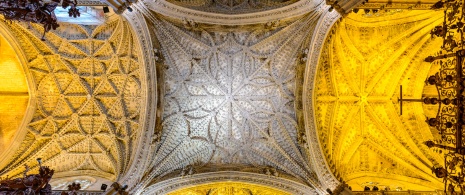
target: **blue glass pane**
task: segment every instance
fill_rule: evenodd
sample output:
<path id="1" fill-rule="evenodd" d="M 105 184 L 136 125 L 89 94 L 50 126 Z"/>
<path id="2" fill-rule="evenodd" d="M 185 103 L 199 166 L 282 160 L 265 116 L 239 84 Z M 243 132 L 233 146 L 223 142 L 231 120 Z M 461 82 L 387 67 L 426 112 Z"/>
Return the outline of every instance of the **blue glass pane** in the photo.
<path id="1" fill-rule="evenodd" d="M 75 18 L 71 17 L 69 17 L 68 13 L 68 9 L 64 9 L 61 7 L 57 7 L 55 10 L 55 14 L 57 18 L 58 22 L 69 23 L 88 25 L 98 25 L 102 24 L 105 20 L 105 16 L 103 12 L 103 9 L 99 7 L 79 6 L 78 7 L 78 8 L 81 14 L 80 17 Z"/>

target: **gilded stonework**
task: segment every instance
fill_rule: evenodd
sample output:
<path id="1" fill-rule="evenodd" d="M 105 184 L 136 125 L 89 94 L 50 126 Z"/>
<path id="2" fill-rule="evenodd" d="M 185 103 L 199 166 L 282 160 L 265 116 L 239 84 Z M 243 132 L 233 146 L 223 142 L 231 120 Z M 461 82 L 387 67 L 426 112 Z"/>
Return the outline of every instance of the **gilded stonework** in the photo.
<path id="1" fill-rule="evenodd" d="M 8 64 L 18 66 L 4 82 L 0 80 L 0 148 L 11 146 L 6 156 L 0 151 L 0 176 L 19 176 L 26 164 L 36 169 L 36 158 L 41 157 L 46 165 L 56 170 L 53 189 L 63 189 L 71 182 L 79 180 L 86 187 L 112 181 L 128 185 L 129 194 L 324 194 L 344 191 L 343 180 L 355 190 L 362 190 L 363 186 L 376 184 L 381 188 L 423 190 L 438 190 L 443 184 L 429 172 L 431 166 L 441 164 L 441 156 L 422 145 L 424 141 L 435 138 L 424 123 L 425 115 L 432 111 L 415 103 L 405 103 L 401 117 L 397 101 L 399 85 L 404 85 L 404 98 L 418 98 L 424 95 L 423 81 L 432 67 L 421 60 L 435 51 L 438 41 L 430 38 L 429 30 L 441 23 L 442 16 L 437 12 L 415 9 L 426 9 L 426 4 L 392 3 L 388 10 L 377 6 L 387 4 L 383 0 L 362 4 L 355 0 L 326 1 L 318 0 L 212 0 L 146 0 L 136 1 L 111 0 L 107 1 L 79 1 L 84 4 L 97 5 L 110 4 L 120 15 L 105 15 L 103 24 L 98 26 L 61 23 L 58 29 L 47 33 L 45 41 L 40 40 L 42 28 L 34 24 L 0 22 L 0 26 L 14 50 L 4 50 L 3 40 L 0 65 Z M 18 94 L 16 100 L 4 95 L 9 89 Z M 369 9 L 349 14 L 356 6 Z M 18 83 L 14 88 L 8 81 Z"/>
<path id="2" fill-rule="evenodd" d="M 29 101 L 29 92 L 25 74 L 21 63 L 16 52 L 5 38 L 0 36 L 0 67 L 2 70 L 0 73 L 0 103 L 1 101 L 0 107 L 0 158 L 7 153 L 14 141 L 17 134 L 17 129 L 21 128 L 21 126 Z"/>
<path id="3" fill-rule="evenodd" d="M 294 108 L 295 74 L 297 59 L 301 54 L 301 41 L 310 36 L 309 31 L 316 23 L 313 19 L 319 16 L 318 11 L 304 16 L 273 24 L 242 26 L 240 30 L 226 26 L 199 24 L 190 22 L 175 21 L 154 17 L 150 19 L 154 26 L 159 26 L 154 30 L 162 47 L 165 66 L 163 76 L 164 80 L 163 113 L 162 124 L 163 128 L 157 154 L 153 158 L 152 169 L 146 181 L 151 182 L 168 178 L 177 173 L 181 176 L 189 175 L 217 169 L 224 170 L 228 167 L 249 167 L 249 170 L 262 170 L 261 172 L 279 176 L 288 177 L 321 190 L 325 190 L 317 180 L 305 153 L 298 142 L 297 127 Z"/>
<path id="4" fill-rule="evenodd" d="M 184 7 L 201 11 L 221 13 L 232 14 L 248 13 L 253 12 L 257 12 L 269 10 L 278 8 L 286 6 L 291 4 L 297 2 L 297 0 L 198 0 L 194 1 L 188 0 L 169 0 L 168 2 Z"/>
<path id="5" fill-rule="evenodd" d="M 427 148 L 422 142 L 434 138 L 427 125 L 423 109 L 420 103 L 404 103 L 402 116 L 400 116 L 400 108 L 397 100 L 399 96 L 399 86 L 403 84 L 404 98 L 422 98 L 424 82 L 431 65 L 423 61 L 427 56 L 431 55 L 440 44 L 441 39 L 432 39 L 428 31 L 442 22 L 442 16 L 433 11 L 405 11 L 400 13 L 374 17 L 366 17 L 364 13 L 352 14 L 335 25 L 323 48 L 319 61 L 314 94 L 315 117 L 319 139 L 327 161 L 335 175 L 350 184 L 354 190 L 363 190 L 363 187 L 376 185 L 380 188 L 431 190 L 440 189 L 443 184 L 428 171 L 432 166 L 442 163 L 441 155 Z"/>
<path id="6" fill-rule="evenodd" d="M 105 24 L 100 26 L 85 26 L 69 24 L 61 24 L 60 28 L 46 35 L 46 41 L 40 41 L 39 33 L 41 28 L 33 24 L 30 30 L 27 24 L 15 23 L 8 25 L 9 30 L 14 34 L 25 53 L 28 62 L 27 70 L 32 76 L 37 94 L 35 94 L 35 111 L 26 128 L 18 131 L 26 131 L 25 137 L 14 155 L 3 162 L 0 171 L 1 175 L 15 176 L 21 173 L 25 165 L 34 166 L 36 158 L 41 157 L 45 165 L 52 167 L 55 171 L 55 177 L 61 177 L 77 175 L 94 175 L 110 180 L 114 180 L 126 172 L 129 166 L 129 161 L 137 145 L 140 130 L 142 97 L 141 76 L 140 51 L 132 31 L 124 20 L 116 16 Z"/>
<path id="7" fill-rule="evenodd" d="M 248 184 L 235 182 L 224 182 L 220 183 L 213 183 L 205 185 L 201 185 L 185 189 L 179 190 L 175 192 L 169 193 L 169 195 L 290 195 L 289 193 L 283 192 L 272 188 L 255 185 Z"/>

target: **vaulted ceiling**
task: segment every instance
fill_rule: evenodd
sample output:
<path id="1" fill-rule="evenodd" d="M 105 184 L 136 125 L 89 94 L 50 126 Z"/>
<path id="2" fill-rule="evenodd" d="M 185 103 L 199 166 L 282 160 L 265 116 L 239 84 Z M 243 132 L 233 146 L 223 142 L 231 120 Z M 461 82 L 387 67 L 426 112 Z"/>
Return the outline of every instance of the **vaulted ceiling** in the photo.
<path id="1" fill-rule="evenodd" d="M 205 194 L 212 195 L 251 195 L 249 194 L 258 195 L 290 195 L 289 193 L 283 192 L 275 189 L 262 186 L 258 185 L 252 185 L 244 183 L 232 182 L 220 182 L 218 183 L 213 183 L 205 185 L 196 186 L 191 188 L 187 188 L 168 194 L 171 195 L 207 195 Z"/>
<path id="2" fill-rule="evenodd" d="M 2 70 L 0 73 L 0 102 L 3 102 L 0 105 L 0 148 L 5 149 L 0 151 L 0 157 L 7 155 L 12 146 L 18 131 L 21 127 L 24 115 L 26 111 L 29 101 L 28 87 L 25 74 L 21 63 L 15 51 L 4 37 L 0 35 L 0 60 L 0 67 Z"/>
<path id="3" fill-rule="evenodd" d="M 320 3 L 311 13 L 272 22 L 246 25 L 238 27 L 223 25 L 197 23 L 163 16 L 136 6 L 142 15 L 128 14 L 124 17 L 136 19 L 127 21 L 119 15 L 109 16 L 103 25 L 93 26 L 61 23 L 58 29 L 46 34 L 45 41 L 40 40 L 42 28 L 37 24 L 10 23 L 0 23 L 23 64 L 31 93 L 30 103 L 25 112 L 25 126 L 16 132 L 15 146 L 0 162 L 0 175 L 14 177 L 21 175 L 27 165 L 33 170 L 38 166 L 36 159 L 41 158 L 45 165 L 53 167 L 55 174 L 53 183 L 57 189 L 71 181 L 69 177 L 88 183 L 120 180 L 131 185 L 130 189 L 137 193 L 155 193 L 143 190 L 165 180 L 187 175 L 228 171 L 230 176 L 241 173 L 240 177 L 260 178 L 265 174 L 273 177 L 257 183 L 270 185 L 278 183 L 287 184 L 275 187 L 281 190 L 294 190 L 300 193 L 321 193 L 328 187 L 335 188 L 320 181 L 308 156 L 311 152 L 302 147 L 301 136 L 295 112 L 295 68 L 301 62 L 302 46 L 308 42 L 325 6 Z M 158 26 L 152 30 L 147 26 Z"/>
<path id="4" fill-rule="evenodd" d="M 269 10 L 283 7 L 289 5 L 298 1 L 299 0 L 256 0 L 252 1 L 244 0 L 220 0 L 216 1 L 206 0 L 197 0 L 193 1 L 189 0 L 169 0 L 168 2 L 172 3 L 179 6 L 201 11 L 204 11 L 216 13 L 224 13 L 233 14 L 250 13 Z"/>
<path id="5" fill-rule="evenodd" d="M 153 158 L 150 176 L 154 182 L 173 172 L 180 174 L 185 167 L 193 166 L 197 173 L 219 170 L 232 170 L 262 173 L 266 167 L 277 169 L 281 177 L 292 179 L 304 184 L 321 189 L 321 185 L 316 177 L 306 154 L 301 152 L 297 137 L 297 123 L 294 111 L 295 67 L 303 40 L 312 34 L 308 31 L 317 23 L 312 19 L 317 15 L 313 13 L 305 16 L 282 21 L 274 26 L 254 25 L 231 28 L 214 25 L 183 25 L 181 21 L 170 21 L 162 17 L 152 19 L 153 26 L 158 26 L 155 32 L 160 43 L 165 61 L 163 69 L 163 83 L 159 83 L 164 88 L 163 97 L 163 110 L 161 139 L 157 146 L 157 152 Z"/>
<path id="6" fill-rule="evenodd" d="M 46 165 L 53 167 L 56 173 L 55 177 L 63 177 L 89 175 L 96 176 L 110 180 L 115 180 L 127 171 L 138 140 L 140 129 L 140 124 L 145 118 L 140 116 L 143 111 L 142 105 L 144 100 L 142 84 L 143 78 L 139 63 L 140 53 L 140 48 L 134 40 L 134 35 L 127 23 L 119 17 L 114 17 L 104 25 L 98 26 L 87 26 L 68 24 L 61 24 L 60 28 L 47 34 L 45 42 L 40 40 L 41 27 L 37 25 L 29 26 L 23 23 L 1 24 L 3 28 L 7 28 L 19 41 L 19 46 L 23 50 L 26 71 L 30 74 L 31 88 L 35 91 L 26 115 L 27 126 L 21 132 L 23 134 L 14 153 L 2 160 L 0 172 L 3 175 L 16 176 L 22 173 L 26 164 L 33 168 L 37 165 L 36 158 L 42 158 Z"/>
<path id="7" fill-rule="evenodd" d="M 364 186 L 390 187 L 390 189 L 403 189 L 430 190 L 441 189 L 444 185 L 431 174 L 430 167 L 442 163 L 441 156 L 426 147 L 422 142 L 435 139 L 424 121 L 426 120 L 421 103 L 404 103 L 402 117 L 397 100 L 399 96 L 399 86 L 403 85 L 404 98 L 422 98 L 424 82 L 432 65 L 423 61 L 428 56 L 434 54 L 442 43 L 442 39 L 432 39 L 429 31 L 442 22 L 442 14 L 432 11 L 387 10 L 380 13 L 352 13 L 334 26 L 331 34 L 327 39 L 320 58 L 316 82 L 315 99 L 315 115 L 318 122 L 317 129 L 324 152 L 332 170 L 356 190 L 363 190 Z"/>
<path id="8" fill-rule="evenodd" d="M 53 183 L 57 189 L 76 179 L 91 183 L 118 181 L 128 185 L 132 194 L 322 194 L 341 186 L 336 177 L 347 182 L 357 191 L 367 184 L 397 188 L 423 190 L 440 189 L 441 183 L 428 171 L 432 165 L 441 163 L 441 155 L 432 152 L 421 143 L 434 138 L 424 123 L 423 106 L 406 102 L 400 117 L 397 101 L 399 84 L 404 86 L 404 96 L 418 98 L 423 94 L 423 81 L 430 70 L 430 65 L 421 61 L 441 42 L 430 38 L 429 30 L 441 22 L 441 15 L 431 11 L 383 10 L 376 14 L 352 14 L 333 25 L 340 15 L 330 10 L 324 1 L 311 0 L 289 1 L 260 0 L 256 1 L 186 1 L 178 0 L 160 1 L 142 0 L 130 5 L 134 11 L 106 17 L 105 24 L 94 26 L 62 23 L 58 29 L 47 33 L 45 41 L 40 40 L 42 30 L 40 26 L 0 21 L 0 32 L 11 45 L 24 71 L 17 71 L 18 79 L 27 80 L 27 87 L 19 85 L 22 101 L 9 130 L 0 125 L 0 132 L 11 137 L 0 143 L 13 148 L 0 156 L 0 176 L 18 176 L 25 170 L 24 165 L 37 166 L 35 159 L 39 157 L 56 171 Z M 126 9 L 119 0 L 107 1 L 121 13 Z"/>

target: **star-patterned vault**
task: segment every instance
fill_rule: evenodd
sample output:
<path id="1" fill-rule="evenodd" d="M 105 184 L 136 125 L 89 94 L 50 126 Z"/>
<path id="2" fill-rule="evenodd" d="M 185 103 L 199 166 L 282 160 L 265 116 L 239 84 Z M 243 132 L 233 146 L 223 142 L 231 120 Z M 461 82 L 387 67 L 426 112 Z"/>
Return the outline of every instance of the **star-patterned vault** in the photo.
<path id="1" fill-rule="evenodd" d="M 404 103 L 402 117 L 397 99 L 399 95 L 399 86 L 403 84 L 404 98 L 421 98 L 423 94 L 424 81 L 428 75 L 431 64 L 422 61 L 428 56 L 433 54 L 441 43 L 441 39 L 431 39 L 430 30 L 442 22 L 443 16 L 433 11 L 404 11 L 398 13 L 388 12 L 378 15 L 370 15 L 362 13 L 351 14 L 333 27 L 333 32 L 327 39 L 320 57 L 314 95 L 315 114 L 320 142 L 332 170 L 355 190 L 363 190 L 363 187 L 376 185 L 381 188 L 399 189 L 432 190 L 441 189 L 444 185 L 429 171 L 432 166 L 442 163 L 441 155 L 426 147 L 423 142 L 434 138 L 425 121 L 424 111 L 421 103 Z"/>
<path id="2" fill-rule="evenodd" d="M 133 32 L 126 21 L 119 16 L 115 16 L 101 26 L 87 26 L 71 24 L 61 24 L 57 30 L 47 33 L 45 42 L 40 40 L 40 33 L 42 29 L 35 24 L 30 27 L 26 24 L 18 23 L 8 24 L 8 28 L 17 38 L 26 55 L 27 69 L 32 76 L 37 93 L 33 100 L 35 104 L 35 110 L 26 128 L 20 131 L 27 131 L 21 145 L 13 156 L 2 163 L 0 175 L 16 176 L 24 169 L 24 165 L 36 166 L 35 159 L 41 157 L 45 165 L 53 167 L 55 174 L 54 178 L 79 175 L 93 175 L 114 181 L 128 170 L 131 157 L 134 153 L 140 130 L 141 118 L 141 104 L 145 98 L 141 96 L 143 90 L 141 86 L 140 51 Z"/>
<path id="3" fill-rule="evenodd" d="M 166 175 L 176 173 L 183 176 L 183 170 L 194 168 L 197 173 L 204 171 L 225 170 L 250 171 L 262 173 L 265 168 L 271 168 L 282 177 L 292 179 L 321 190 L 321 185 L 317 180 L 309 162 L 297 140 L 297 124 L 294 111 L 295 69 L 302 42 L 316 23 L 317 12 L 284 22 L 280 25 L 264 27 L 265 25 L 240 27 L 241 30 L 230 30 L 224 28 L 199 24 L 198 26 L 184 26 L 163 18 L 152 18 L 153 26 L 157 26 L 156 33 L 166 59 L 163 76 L 164 84 L 162 133 L 148 178 L 156 182 Z"/>

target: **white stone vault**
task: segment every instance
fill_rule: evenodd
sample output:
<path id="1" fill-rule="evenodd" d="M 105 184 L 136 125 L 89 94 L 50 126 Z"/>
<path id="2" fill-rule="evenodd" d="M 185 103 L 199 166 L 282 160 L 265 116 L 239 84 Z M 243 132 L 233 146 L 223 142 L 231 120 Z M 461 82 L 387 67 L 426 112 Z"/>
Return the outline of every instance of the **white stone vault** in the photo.
<path id="1" fill-rule="evenodd" d="M 68 97 L 66 92 L 55 90 L 54 98 L 66 103 L 69 98 L 86 98 L 84 108 L 92 104 L 97 112 L 88 114 L 76 108 L 68 112 L 57 112 L 34 115 L 38 121 L 55 128 L 53 133 L 32 128 L 28 130 L 31 143 L 34 135 L 48 142 L 44 145 L 36 144 L 43 153 L 52 151 L 57 155 L 45 157 L 49 164 L 58 164 L 76 151 L 54 145 L 72 137 L 60 137 L 60 132 L 67 133 L 56 121 L 63 120 L 78 127 L 85 117 L 117 123 L 128 123 L 134 126 L 124 135 L 112 132 L 100 135 L 109 137 L 109 141 L 97 152 L 87 151 L 86 164 L 65 164 L 59 170 L 64 173 L 96 175 L 129 184 L 136 191 L 164 179 L 176 177 L 187 167 L 193 167 L 197 173 L 227 170 L 234 166 L 236 171 L 261 173 L 266 168 L 276 169 L 279 176 L 315 188 L 311 193 L 323 193 L 326 188 L 334 189 L 336 183 L 323 165 L 313 162 L 324 163 L 318 155 L 313 156 L 314 147 L 302 147 L 297 140 L 297 123 L 295 115 L 295 68 L 298 57 L 306 46 L 301 46 L 305 39 L 322 36 L 313 34 L 328 7 L 319 6 L 298 17 L 269 23 L 243 26 L 211 26 L 189 22 L 184 26 L 152 13 L 145 20 L 140 17 L 134 20 L 135 14 L 126 14 L 130 27 L 123 21 L 106 24 L 107 28 L 88 29 L 81 27 L 86 37 L 82 39 L 76 35 L 50 33 L 50 38 L 44 44 L 37 40 L 37 29 L 27 32 L 24 26 L 14 25 L 15 33 L 22 34 L 23 41 L 30 37 L 32 42 L 26 41 L 42 60 L 61 57 L 62 53 L 72 53 L 64 49 L 85 50 L 97 42 L 109 47 L 117 45 L 115 53 L 107 58 L 116 61 L 121 58 L 129 58 L 141 69 L 130 73 L 122 72 L 117 74 L 127 74 L 126 78 L 140 78 L 135 98 L 117 91 L 115 96 L 124 103 L 107 105 L 121 108 L 118 116 L 105 117 L 114 113 L 98 107 L 103 105 L 93 98 L 92 91 L 98 91 L 96 86 L 84 85 L 77 96 Z M 148 65 L 155 65 L 152 48 L 158 47 L 147 38 L 159 40 L 165 61 L 159 65 L 166 69 L 160 75 L 164 82 L 161 86 L 163 93 L 156 93 L 154 68 Z M 60 69 L 35 69 L 34 71 L 46 74 L 45 78 L 70 75 L 71 80 L 84 83 L 89 75 L 75 70 L 70 65 Z M 156 95 L 163 99 L 162 132 L 160 142 L 150 142 L 155 122 Z M 22 164 L 31 162 L 36 157 L 18 152 L 14 164 L 6 169 L 20 173 Z M 88 144 L 97 139 L 95 131 L 80 131 L 79 137 Z M 122 113 L 126 107 L 125 101 L 129 96 L 134 100 L 137 109 L 129 110 L 134 114 Z M 126 43 L 135 49 L 138 43 L 142 53 L 125 55 Z M 110 81 L 117 73 L 111 72 L 91 77 L 103 76 L 104 81 Z M 106 161 L 107 169 L 94 165 L 92 161 Z M 105 43 L 97 32 L 113 38 Z M 40 50 L 35 44 L 46 45 L 47 52 Z M 68 44 L 69 40 L 85 43 L 82 49 L 80 44 Z M 122 39 L 118 32 L 124 32 L 125 37 L 131 35 L 131 39 Z M 97 62 L 101 56 L 88 55 Z M 154 28 L 146 29 L 144 21 Z M 137 188 L 136 182 L 145 185 Z M 22 145 L 22 151 L 27 150 L 26 145 Z M 98 155 L 107 157 L 98 159 Z M 31 67 L 36 64 L 31 60 Z M 85 87 L 93 89 L 85 91 Z"/>
<path id="2" fill-rule="evenodd" d="M 321 6 L 308 14 L 299 17 L 278 22 L 273 25 L 262 24 L 233 27 L 229 26 L 198 24 L 194 22 L 183 23 L 179 20 L 167 18 L 146 10 L 147 24 L 154 27 L 149 30 L 161 46 L 161 52 L 165 60 L 162 65 L 163 93 L 158 97 L 163 99 L 162 130 L 160 141 L 156 143 L 156 150 L 149 167 L 137 190 L 169 178 L 181 176 L 192 166 L 194 173 L 230 170 L 260 173 L 266 168 L 276 169 L 280 173 L 280 177 L 288 178 L 315 188 L 315 193 L 323 193 L 326 188 L 333 188 L 337 182 L 324 183 L 320 181 L 308 156 L 308 147 L 303 147 L 298 143 L 297 126 L 294 103 L 295 99 L 295 67 L 303 49 L 302 44 L 306 38 L 313 37 L 313 30 L 317 24 L 325 6 Z"/>
<path id="3" fill-rule="evenodd" d="M 11 41 L 22 48 L 19 51 L 24 58 L 23 63 L 32 89 L 30 110 L 24 120 L 25 126 L 19 130 L 18 144 L 7 158 L 0 159 L 0 176 L 8 175 L 12 177 L 22 174 L 25 165 L 29 165 L 32 171 L 37 167 L 36 158 L 42 158 L 43 163 L 55 170 L 54 179 L 75 176 L 95 176 L 115 181 L 128 173 L 136 154 L 138 144 L 146 137 L 144 127 L 146 105 L 145 101 L 146 91 L 144 59 L 137 38 L 126 20 L 116 15 L 100 26 L 89 26 L 70 24 L 63 24 L 56 30 L 47 33 L 45 42 L 40 40 L 42 27 L 33 23 L 30 28 L 26 23 L 0 23 L 2 29 L 15 36 Z"/>

